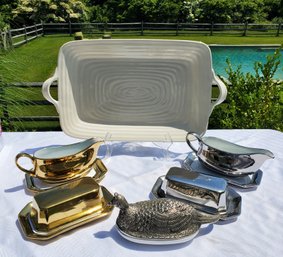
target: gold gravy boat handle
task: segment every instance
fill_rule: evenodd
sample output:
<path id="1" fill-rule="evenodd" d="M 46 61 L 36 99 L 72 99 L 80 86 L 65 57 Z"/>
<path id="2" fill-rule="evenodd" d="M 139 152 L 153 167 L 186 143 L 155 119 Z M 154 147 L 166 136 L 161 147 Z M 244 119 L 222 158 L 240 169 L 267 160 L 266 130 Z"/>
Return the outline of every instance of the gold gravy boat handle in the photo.
<path id="1" fill-rule="evenodd" d="M 35 176 L 35 168 L 36 170 L 34 163 L 34 157 L 29 154 L 28 154 L 24 152 L 17 154 L 15 158 L 15 162 L 17 167 L 24 172 L 30 174 L 31 176 Z M 19 159 L 23 157 L 25 157 L 31 159 L 33 165 L 33 169 L 28 170 L 21 166 L 18 162 Z"/>
<path id="2" fill-rule="evenodd" d="M 105 175 L 106 174 L 108 170 L 104 164 L 101 159 L 96 159 L 95 163 L 94 161 L 94 165 L 93 167 L 95 171 L 95 175 L 93 177 L 94 180 L 98 183 L 104 179 Z"/>

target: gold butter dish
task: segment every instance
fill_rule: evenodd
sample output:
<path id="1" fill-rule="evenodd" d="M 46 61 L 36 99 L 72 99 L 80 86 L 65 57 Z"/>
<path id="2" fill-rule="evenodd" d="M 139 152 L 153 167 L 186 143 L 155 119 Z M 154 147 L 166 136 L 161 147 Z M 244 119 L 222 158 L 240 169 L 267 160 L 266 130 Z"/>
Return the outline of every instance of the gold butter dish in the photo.
<path id="1" fill-rule="evenodd" d="M 106 216 L 111 214 L 113 207 L 108 205 L 108 203 L 113 197 L 111 193 L 105 188 L 97 184 L 93 178 L 88 177 L 84 177 L 62 185 L 61 185 L 40 193 L 34 196 L 34 200 L 26 205 L 21 211 L 18 216 L 19 222 L 24 234 L 28 239 L 39 240 L 47 240 L 79 226 Z"/>

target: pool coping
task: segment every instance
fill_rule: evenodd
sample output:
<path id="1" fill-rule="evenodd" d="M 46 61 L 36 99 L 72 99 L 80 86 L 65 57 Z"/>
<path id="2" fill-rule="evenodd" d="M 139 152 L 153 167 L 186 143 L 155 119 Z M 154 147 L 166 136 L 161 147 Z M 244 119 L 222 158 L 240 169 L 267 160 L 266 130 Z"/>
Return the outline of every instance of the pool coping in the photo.
<path id="1" fill-rule="evenodd" d="M 238 44 L 234 45 L 226 44 L 208 44 L 208 46 L 214 46 L 218 47 L 217 46 L 221 47 L 225 46 L 226 47 L 272 47 L 270 48 L 275 47 L 280 47 L 283 45 L 279 44 Z"/>

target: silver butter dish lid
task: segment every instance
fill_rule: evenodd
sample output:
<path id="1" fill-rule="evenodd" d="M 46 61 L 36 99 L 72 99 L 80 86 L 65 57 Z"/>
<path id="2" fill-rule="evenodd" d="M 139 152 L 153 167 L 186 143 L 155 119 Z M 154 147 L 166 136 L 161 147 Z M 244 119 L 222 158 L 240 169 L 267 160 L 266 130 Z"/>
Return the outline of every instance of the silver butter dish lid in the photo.
<path id="1" fill-rule="evenodd" d="M 241 209 L 241 196 L 228 186 L 226 181 L 224 179 L 211 176 L 192 171 L 189 171 L 182 168 L 174 167 L 169 170 L 167 174 L 158 178 L 150 193 L 156 198 L 176 198 L 193 204 L 196 208 L 209 213 L 221 213 L 221 220 L 233 219 L 240 215 Z"/>
<path id="2" fill-rule="evenodd" d="M 192 187 L 197 187 L 220 193 L 225 191 L 227 187 L 227 183 L 224 179 L 218 178 L 212 176 L 204 175 L 194 171 L 190 172 L 182 168 L 174 167 L 172 167 L 167 173 L 165 177 L 167 181 L 178 183 L 186 187 L 188 184 Z"/>

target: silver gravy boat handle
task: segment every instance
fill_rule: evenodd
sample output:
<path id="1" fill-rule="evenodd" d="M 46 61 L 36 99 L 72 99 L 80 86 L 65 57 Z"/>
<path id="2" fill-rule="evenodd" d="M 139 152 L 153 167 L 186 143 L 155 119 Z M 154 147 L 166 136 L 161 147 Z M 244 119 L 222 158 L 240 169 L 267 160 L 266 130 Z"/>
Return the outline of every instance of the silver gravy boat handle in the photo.
<path id="1" fill-rule="evenodd" d="M 190 135 L 194 136 L 198 141 L 200 143 L 202 143 L 202 141 L 201 137 L 197 134 L 193 132 L 188 132 L 186 136 L 186 141 L 190 148 L 197 154 L 198 150 L 199 149 L 197 149 L 191 144 Z"/>

